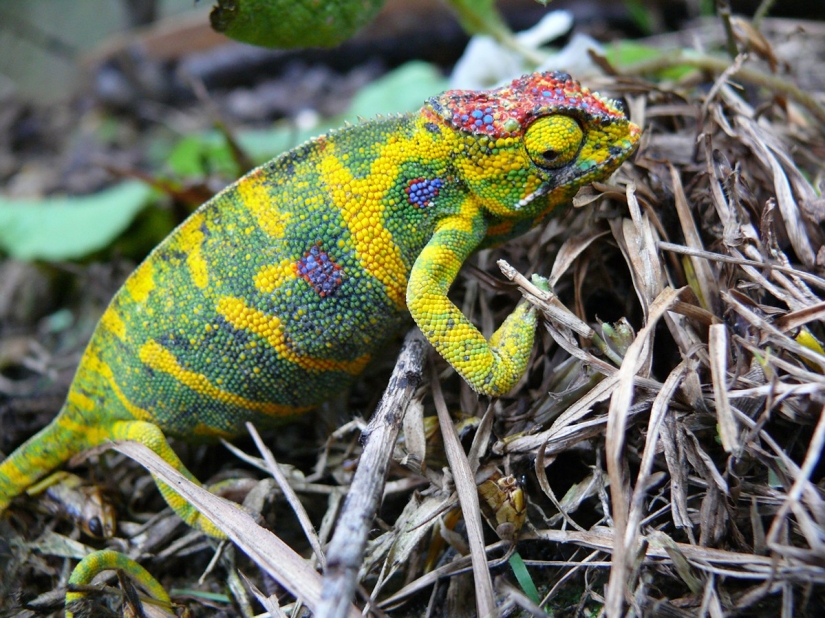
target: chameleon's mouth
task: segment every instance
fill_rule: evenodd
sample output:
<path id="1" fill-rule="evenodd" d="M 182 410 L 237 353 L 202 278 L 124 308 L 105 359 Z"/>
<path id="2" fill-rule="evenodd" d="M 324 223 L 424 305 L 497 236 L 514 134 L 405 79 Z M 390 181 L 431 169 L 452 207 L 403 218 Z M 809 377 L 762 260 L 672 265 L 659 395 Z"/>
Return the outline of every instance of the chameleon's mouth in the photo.
<path id="1" fill-rule="evenodd" d="M 537 190 L 521 199 L 513 208 L 517 211 L 521 210 L 535 200 L 549 193 L 556 185 L 549 180 L 543 183 Z"/>

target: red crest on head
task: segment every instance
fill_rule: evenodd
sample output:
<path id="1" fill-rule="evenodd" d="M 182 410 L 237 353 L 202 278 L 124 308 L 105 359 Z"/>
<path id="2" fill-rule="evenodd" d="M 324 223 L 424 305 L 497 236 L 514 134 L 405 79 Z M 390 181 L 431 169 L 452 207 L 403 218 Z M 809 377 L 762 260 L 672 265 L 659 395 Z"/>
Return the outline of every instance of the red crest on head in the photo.
<path id="1" fill-rule="evenodd" d="M 448 91 L 427 101 L 429 108 L 454 128 L 478 135 L 487 135 L 493 138 L 520 136 L 534 118 L 551 113 L 567 113 L 574 116 L 585 116 L 597 123 L 608 123 L 614 120 L 627 120 L 619 103 L 583 87 L 565 72 L 532 73 L 516 79 L 506 86 L 488 91 L 468 91 L 456 90 Z"/>

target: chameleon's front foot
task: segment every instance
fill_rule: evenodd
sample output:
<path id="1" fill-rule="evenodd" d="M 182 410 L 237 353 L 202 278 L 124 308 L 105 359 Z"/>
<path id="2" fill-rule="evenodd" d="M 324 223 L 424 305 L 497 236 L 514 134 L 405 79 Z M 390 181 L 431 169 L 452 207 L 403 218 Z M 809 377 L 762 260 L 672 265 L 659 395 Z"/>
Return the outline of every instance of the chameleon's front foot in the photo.
<path id="1" fill-rule="evenodd" d="M 168 594 L 161 584 L 144 568 L 124 554 L 109 550 L 101 550 L 88 555 L 76 566 L 71 575 L 68 583 L 69 587 L 65 599 L 65 614 L 67 618 L 73 618 L 74 611 L 87 593 L 73 590 L 74 587 L 90 584 L 96 575 L 107 570 L 117 570 L 127 574 L 158 603 L 168 606 L 171 610 L 171 600 Z"/>
<path id="2" fill-rule="evenodd" d="M 472 385 L 478 392 L 493 396 L 500 396 L 513 389 L 526 371 L 533 346 L 537 322 L 537 311 L 529 302 L 522 301 L 513 312 L 507 317 L 502 325 L 490 338 L 489 345 L 497 361 L 489 369 L 484 379 Z"/>
<path id="3" fill-rule="evenodd" d="M 532 350 L 537 322 L 536 310 L 528 303 L 522 302 L 491 337 L 489 342 L 457 307 L 449 300 L 447 293 L 463 262 L 482 240 L 486 229 L 483 217 L 470 213 L 445 219 L 417 259 L 412 269 L 407 289 L 407 305 L 412 316 L 425 336 L 439 353 L 464 379 L 476 392 L 491 396 L 501 396 L 513 388 L 524 373 Z"/>

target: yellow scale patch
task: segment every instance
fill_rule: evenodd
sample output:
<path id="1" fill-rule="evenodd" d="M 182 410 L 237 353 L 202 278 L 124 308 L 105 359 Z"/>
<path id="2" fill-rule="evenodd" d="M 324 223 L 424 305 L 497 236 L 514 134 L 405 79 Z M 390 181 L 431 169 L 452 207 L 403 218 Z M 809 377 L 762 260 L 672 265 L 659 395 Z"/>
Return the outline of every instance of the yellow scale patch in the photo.
<path id="1" fill-rule="evenodd" d="M 151 291 L 155 288 L 154 275 L 154 269 L 152 260 L 147 260 L 125 281 L 125 286 L 135 303 L 142 303 L 146 301 Z"/>
<path id="2" fill-rule="evenodd" d="M 417 273 L 427 273 L 419 280 L 414 281 L 413 285 L 418 293 L 414 295 L 414 309 L 421 315 L 430 316 L 437 334 L 436 340 L 444 348 L 459 350 L 466 342 L 473 342 L 473 347 L 486 348 L 486 341 L 478 331 L 452 303 L 444 294 L 429 291 L 434 287 L 429 274 L 437 270 L 454 274 L 460 269 L 461 261 L 448 247 L 427 245 L 419 255 L 418 262 L 423 268 L 418 269 Z M 459 358 L 452 363 L 457 366 L 465 366 L 465 362 Z M 453 325 L 448 328 L 447 324 L 452 317 Z M 469 363 L 478 362 L 475 358 Z"/>
<path id="3" fill-rule="evenodd" d="M 493 145 L 501 150 L 488 154 L 481 155 L 478 151 L 480 146 L 474 137 L 464 137 L 463 151 L 465 156 L 459 158 L 456 162 L 461 172 L 461 176 L 475 182 L 481 182 L 487 180 L 496 182 L 509 171 L 518 171 L 524 167 L 523 155 L 518 151 L 512 150 L 513 138 L 499 138 Z M 506 218 L 513 215 L 512 207 L 495 199 L 484 199 L 484 208 L 492 213 Z M 532 175 L 519 181 L 523 183 L 523 190 L 519 198 L 524 199 L 536 191 L 542 185 L 542 179 L 536 175 Z M 498 234 L 499 230 L 490 230 L 490 234 Z"/>
<path id="4" fill-rule="evenodd" d="M 101 319 L 101 324 L 108 330 L 117 336 L 120 340 L 126 340 L 126 326 L 118 311 L 111 305 L 104 313 Z"/>
<path id="5" fill-rule="evenodd" d="M 228 440 L 236 437 L 236 433 L 229 431 L 224 431 L 214 426 L 210 425 L 206 422 L 199 422 L 196 426 L 191 429 L 191 434 L 195 436 L 218 438 L 223 438 Z M 296 414 L 300 413 L 301 409 L 294 408 L 292 413 Z"/>
<path id="6" fill-rule="evenodd" d="M 192 279 L 196 286 L 203 289 L 208 285 L 209 278 L 207 265 L 202 252 L 202 247 L 205 236 L 202 229 L 205 219 L 203 213 L 197 211 L 183 224 L 174 237 L 175 247 L 186 254 L 186 263 Z"/>
<path id="7" fill-rule="evenodd" d="M 259 270 L 256 274 L 254 283 L 257 289 L 263 293 L 267 294 L 271 294 L 281 287 L 290 280 L 297 279 L 297 274 L 294 261 L 289 259 L 284 259 L 279 264 L 267 266 Z M 288 293 L 290 291 L 284 290 Z"/>
<path id="8" fill-rule="evenodd" d="M 279 404 L 249 400 L 236 394 L 225 391 L 212 384 L 206 376 L 183 368 L 171 352 L 155 341 L 149 341 L 140 348 L 139 357 L 142 362 L 152 369 L 166 373 L 182 384 L 205 396 L 220 402 L 275 416 L 293 415 L 310 409 L 310 406 L 297 408 Z"/>
<path id="9" fill-rule="evenodd" d="M 446 218 L 440 222 L 436 231 L 444 229 L 471 234 L 473 230 L 474 222 L 482 218 L 481 211 L 481 207 L 474 195 L 467 195 L 463 200 L 461 204 L 461 210 L 456 214 Z"/>
<path id="10" fill-rule="evenodd" d="M 80 371 L 87 371 L 98 374 L 110 387 L 119 401 L 129 412 L 135 419 L 153 422 L 152 414 L 145 410 L 133 404 L 123 392 L 117 383 L 113 372 L 109 365 L 101 360 L 93 350 L 89 350 L 84 356 L 80 365 Z M 95 381 L 89 381 L 90 384 Z"/>
<path id="11" fill-rule="evenodd" d="M 71 415 L 60 415 L 57 420 L 58 425 L 65 431 L 75 435 L 81 435 L 86 443 L 90 445 L 98 445 L 103 443 L 111 438 L 111 430 L 109 426 L 102 424 L 89 425 L 84 419 L 79 422 L 75 421 Z"/>
<path id="12" fill-rule="evenodd" d="M 84 445 L 92 446 L 100 444 L 110 437 L 108 425 L 97 423 L 91 425 L 77 422 L 68 414 L 60 414 L 56 420 L 59 430 L 76 437 L 83 441 Z M 29 458 L 24 462 L 27 470 L 49 469 L 53 467 L 54 447 L 48 443 L 44 443 L 42 447 L 30 452 Z M 13 459 L 9 459 L 4 462 L 5 472 L 9 482 L 22 486 L 29 486 L 34 480 L 31 473 L 23 470 L 19 464 L 24 463 Z M 83 410 L 91 412 L 94 408 L 93 402 L 84 396 L 76 393 L 74 398 L 70 392 L 69 399 L 70 403 L 80 403 Z M 5 503 L 0 497 L 0 504 Z"/>
<path id="13" fill-rule="evenodd" d="M 216 310 L 229 323 L 237 329 L 253 333 L 266 340 L 281 358 L 312 372 L 338 371 L 356 375 L 360 373 L 369 361 L 370 355 L 366 354 L 352 361 L 338 361 L 329 359 L 315 358 L 299 355 L 287 345 L 285 334 L 281 320 L 276 316 L 267 314 L 249 306 L 241 299 L 227 296 L 222 298 L 217 302 Z"/>
<path id="14" fill-rule="evenodd" d="M 272 197 L 264 181 L 267 177 L 261 169 L 254 171 L 235 187 L 244 205 L 255 217 L 260 228 L 267 234 L 273 238 L 280 238 L 284 236 L 286 226 L 289 222 L 290 214 L 281 210 L 277 205 L 272 203 Z"/>

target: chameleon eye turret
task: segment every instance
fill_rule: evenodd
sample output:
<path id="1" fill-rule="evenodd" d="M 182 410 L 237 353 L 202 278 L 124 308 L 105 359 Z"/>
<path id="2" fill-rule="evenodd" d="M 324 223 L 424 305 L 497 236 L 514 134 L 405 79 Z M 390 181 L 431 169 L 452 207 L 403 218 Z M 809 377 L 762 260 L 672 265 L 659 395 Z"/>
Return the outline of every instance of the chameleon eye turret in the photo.
<path id="1" fill-rule="evenodd" d="M 522 234 L 565 207 L 581 186 L 611 174 L 635 149 L 641 132 L 614 102 L 582 87 L 564 73 L 536 73 L 489 92 L 451 91 L 430 99 L 418 113 L 365 122 L 316 138 L 255 169 L 205 203 L 162 242 L 124 283 L 103 315 L 82 358 L 65 403 L 56 418 L 0 464 L 0 514 L 16 496 L 80 452 L 114 439 L 140 441 L 192 480 L 196 480 L 166 443 L 166 434 L 193 441 L 236 436 L 249 420 L 262 427 L 287 422 L 345 389 L 410 314 L 434 347 L 480 395 L 502 396 L 520 380 L 532 350 L 537 318 L 531 306 L 521 303 L 488 341 L 446 296 L 464 261 L 475 251 Z M 170 487 L 158 481 L 160 493 L 183 520 L 217 538 L 224 534 Z M 110 551 L 85 560 L 73 583 L 85 583 L 87 576 L 111 565 L 142 577 L 144 571 L 119 554 Z"/>
<path id="2" fill-rule="evenodd" d="M 524 145 L 530 158 L 537 167 L 548 170 L 554 170 L 568 164 L 574 160 L 580 149 L 584 138 L 583 132 L 578 122 L 572 117 L 560 115 L 540 117 L 528 127 L 524 136 Z"/>

